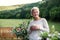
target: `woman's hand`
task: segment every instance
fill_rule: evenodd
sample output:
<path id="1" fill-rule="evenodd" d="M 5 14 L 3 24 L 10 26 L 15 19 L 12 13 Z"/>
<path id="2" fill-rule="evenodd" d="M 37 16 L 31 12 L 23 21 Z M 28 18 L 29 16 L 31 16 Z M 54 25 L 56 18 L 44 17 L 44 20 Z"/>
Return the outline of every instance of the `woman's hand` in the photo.
<path id="1" fill-rule="evenodd" d="M 38 26 L 31 26 L 30 29 L 31 31 L 40 30 L 40 27 Z"/>

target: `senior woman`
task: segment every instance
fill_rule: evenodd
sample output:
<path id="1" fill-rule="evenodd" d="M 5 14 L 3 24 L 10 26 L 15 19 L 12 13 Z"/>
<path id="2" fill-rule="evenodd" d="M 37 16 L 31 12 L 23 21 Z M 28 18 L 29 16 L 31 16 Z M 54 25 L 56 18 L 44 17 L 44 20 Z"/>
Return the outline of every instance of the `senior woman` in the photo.
<path id="1" fill-rule="evenodd" d="M 39 34 L 43 33 L 44 32 L 48 32 L 49 34 L 49 27 L 46 19 L 44 18 L 39 17 L 39 8 L 37 7 L 33 7 L 31 10 L 31 15 L 33 16 L 34 20 L 31 21 L 29 25 L 27 30 L 29 34 L 29 40 L 41 40 L 42 39 Z"/>

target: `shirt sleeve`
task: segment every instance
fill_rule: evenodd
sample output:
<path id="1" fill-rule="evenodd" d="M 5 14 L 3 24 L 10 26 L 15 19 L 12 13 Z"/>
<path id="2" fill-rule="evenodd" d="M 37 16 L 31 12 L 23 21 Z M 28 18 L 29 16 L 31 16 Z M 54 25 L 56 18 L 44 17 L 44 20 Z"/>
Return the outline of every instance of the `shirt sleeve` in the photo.
<path id="1" fill-rule="evenodd" d="M 46 19 L 44 17 L 42 21 L 43 23 L 43 28 L 40 29 L 43 31 L 45 31 L 49 33 L 49 27 Z"/>
<path id="2" fill-rule="evenodd" d="M 27 32 L 31 31 L 30 30 L 30 23 L 27 29 Z"/>
<path id="3" fill-rule="evenodd" d="M 30 21 L 28 28 L 27 27 L 27 32 L 30 33 L 30 29 L 31 23 Z"/>

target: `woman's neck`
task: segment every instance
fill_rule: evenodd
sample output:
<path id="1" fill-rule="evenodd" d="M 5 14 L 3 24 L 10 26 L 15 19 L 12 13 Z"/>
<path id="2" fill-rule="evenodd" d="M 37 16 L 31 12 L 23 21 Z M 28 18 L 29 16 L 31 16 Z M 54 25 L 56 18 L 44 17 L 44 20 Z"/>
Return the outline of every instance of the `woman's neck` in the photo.
<path id="1" fill-rule="evenodd" d="M 37 17 L 33 19 L 36 21 L 41 19 L 39 18 L 41 17 Z"/>

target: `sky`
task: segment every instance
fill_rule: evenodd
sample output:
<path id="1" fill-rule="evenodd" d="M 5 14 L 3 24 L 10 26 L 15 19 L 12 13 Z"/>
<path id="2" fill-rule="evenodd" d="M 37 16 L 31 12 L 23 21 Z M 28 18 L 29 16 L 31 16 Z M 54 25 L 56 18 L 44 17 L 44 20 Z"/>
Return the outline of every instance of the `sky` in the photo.
<path id="1" fill-rule="evenodd" d="M 43 1 L 41 0 L 0 0 L 0 6 L 9 6 L 19 4 L 23 4 L 32 3 L 40 1 Z"/>

